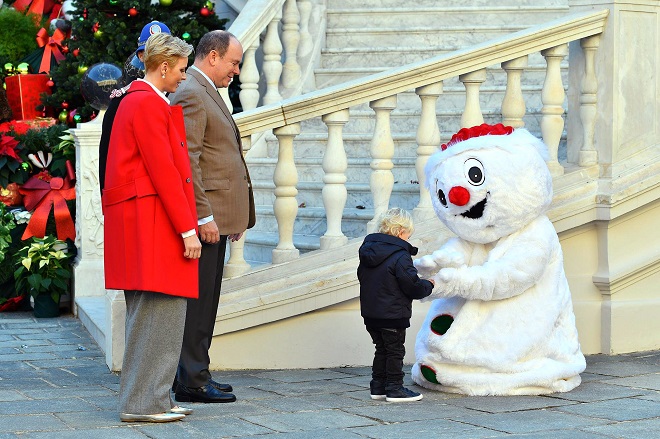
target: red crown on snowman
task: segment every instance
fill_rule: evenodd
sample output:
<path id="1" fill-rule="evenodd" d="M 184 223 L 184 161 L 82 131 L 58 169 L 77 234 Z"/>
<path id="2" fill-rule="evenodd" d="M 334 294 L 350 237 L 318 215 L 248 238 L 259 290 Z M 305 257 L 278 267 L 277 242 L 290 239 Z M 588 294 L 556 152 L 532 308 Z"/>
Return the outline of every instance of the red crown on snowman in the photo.
<path id="1" fill-rule="evenodd" d="M 448 143 L 441 145 L 441 150 L 445 150 L 449 147 L 457 143 L 476 137 L 487 135 L 506 135 L 510 134 L 514 131 L 514 127 L 506 126 L 500 123 L 495 125 L 484 124 L 478 126 L 474 126 L 469 128 L 463 128 L 453 135 Z"/>

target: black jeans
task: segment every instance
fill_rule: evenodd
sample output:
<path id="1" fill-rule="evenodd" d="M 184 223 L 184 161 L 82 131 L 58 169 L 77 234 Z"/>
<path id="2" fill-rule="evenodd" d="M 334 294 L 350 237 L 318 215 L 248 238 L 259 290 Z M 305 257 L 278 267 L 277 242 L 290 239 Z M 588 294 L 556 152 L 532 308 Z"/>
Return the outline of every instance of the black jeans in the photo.
<path id="1" fill-rule="evenodd" d="M 372 368 L 372 379 L 374 383 L 384 384 L 386 390 L 393 390 L 402 386 L 404 374 L 403 369 L 403 361 L 405 354 L 405 346 L 406 328 L 399 329 L 366 327 L 375 345 L 375 353 Z"/>

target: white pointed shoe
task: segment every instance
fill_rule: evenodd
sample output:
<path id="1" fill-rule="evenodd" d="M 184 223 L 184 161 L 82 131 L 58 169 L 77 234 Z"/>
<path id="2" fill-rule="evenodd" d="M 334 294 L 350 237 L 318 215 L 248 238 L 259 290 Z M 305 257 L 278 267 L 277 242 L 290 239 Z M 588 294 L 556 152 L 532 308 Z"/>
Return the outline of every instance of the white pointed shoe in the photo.
<path id="1" fill-rule="evenodd" d="M 170 413 L 189 415 L 193 413 L 192 409 L 180 406 L 175 406 L 170 409 Z"/>
<path id="2" fill-rule="evenodd" d="M 148 415 L 121 413 L 119 417 L 122 422 L 152 422 L 157 423 L 177 421 L 185 418 L 185 414 L 180 414 L 169 412 L 164 413 Z"/>

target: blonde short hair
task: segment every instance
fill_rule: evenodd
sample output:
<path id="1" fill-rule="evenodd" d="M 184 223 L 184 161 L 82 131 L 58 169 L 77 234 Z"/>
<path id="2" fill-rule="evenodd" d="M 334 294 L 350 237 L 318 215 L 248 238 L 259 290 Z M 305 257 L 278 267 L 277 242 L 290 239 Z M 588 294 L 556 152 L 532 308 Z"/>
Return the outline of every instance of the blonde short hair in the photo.
<path id="1" fill-rule="evenodd" d="M 378 225 L 379 229 L 378 232 L 394 236 L 399 236 L 401 232 L 408 231 L 411 235 L 414 231 L 413 218 L 409 212 L 400 208 L 391 208 L 380 217 Z"/>
<path id="2" fill-rule="evenodd" d="M 164 61 L 170 66 L 174 67 L 180 58 L 186 58 L 193 52 L 193 46 L 178 38 L 164 32 L 160 32 L 149 37 L 145 46 L 144 58 L 145 70 L 148 72 L 157 69 Z"/>

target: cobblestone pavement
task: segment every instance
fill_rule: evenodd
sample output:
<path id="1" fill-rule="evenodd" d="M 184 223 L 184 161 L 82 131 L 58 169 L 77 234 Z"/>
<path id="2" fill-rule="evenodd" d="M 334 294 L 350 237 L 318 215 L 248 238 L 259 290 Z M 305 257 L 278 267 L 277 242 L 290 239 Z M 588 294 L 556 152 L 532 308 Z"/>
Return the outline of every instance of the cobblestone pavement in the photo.
<path id="1" fill-rule="evenodd" d="M 363 367 L 299 370 L 259 370 L 216 372 L 216 378 L 234 386 L 238 401 L 230 404 L 186 404 L 196 411 L 182 421 L 164 424 L 123 423 L 118 420 L 117 399 L 119 376 L 110 372 L 105 364 L 104 355 L 78 320 L 70 315 L 52 319 L 34 319 L 31 313 L 0 313 L 0 438 L 76 438 L 250 438 L 255 439 L 418 438 L 550 438 L 555 439 L 660 438 L 660 351 L 614 356 L 596 355 L 587 357 L 588 367 L 582 378 L 584 383 L 572 392 L 547 396 L 509 397 L 468 397 L 423 390 L 424 399 L 419 402 L 396 404 L 370 400 L 368 390 L 370 369 Z"/>

